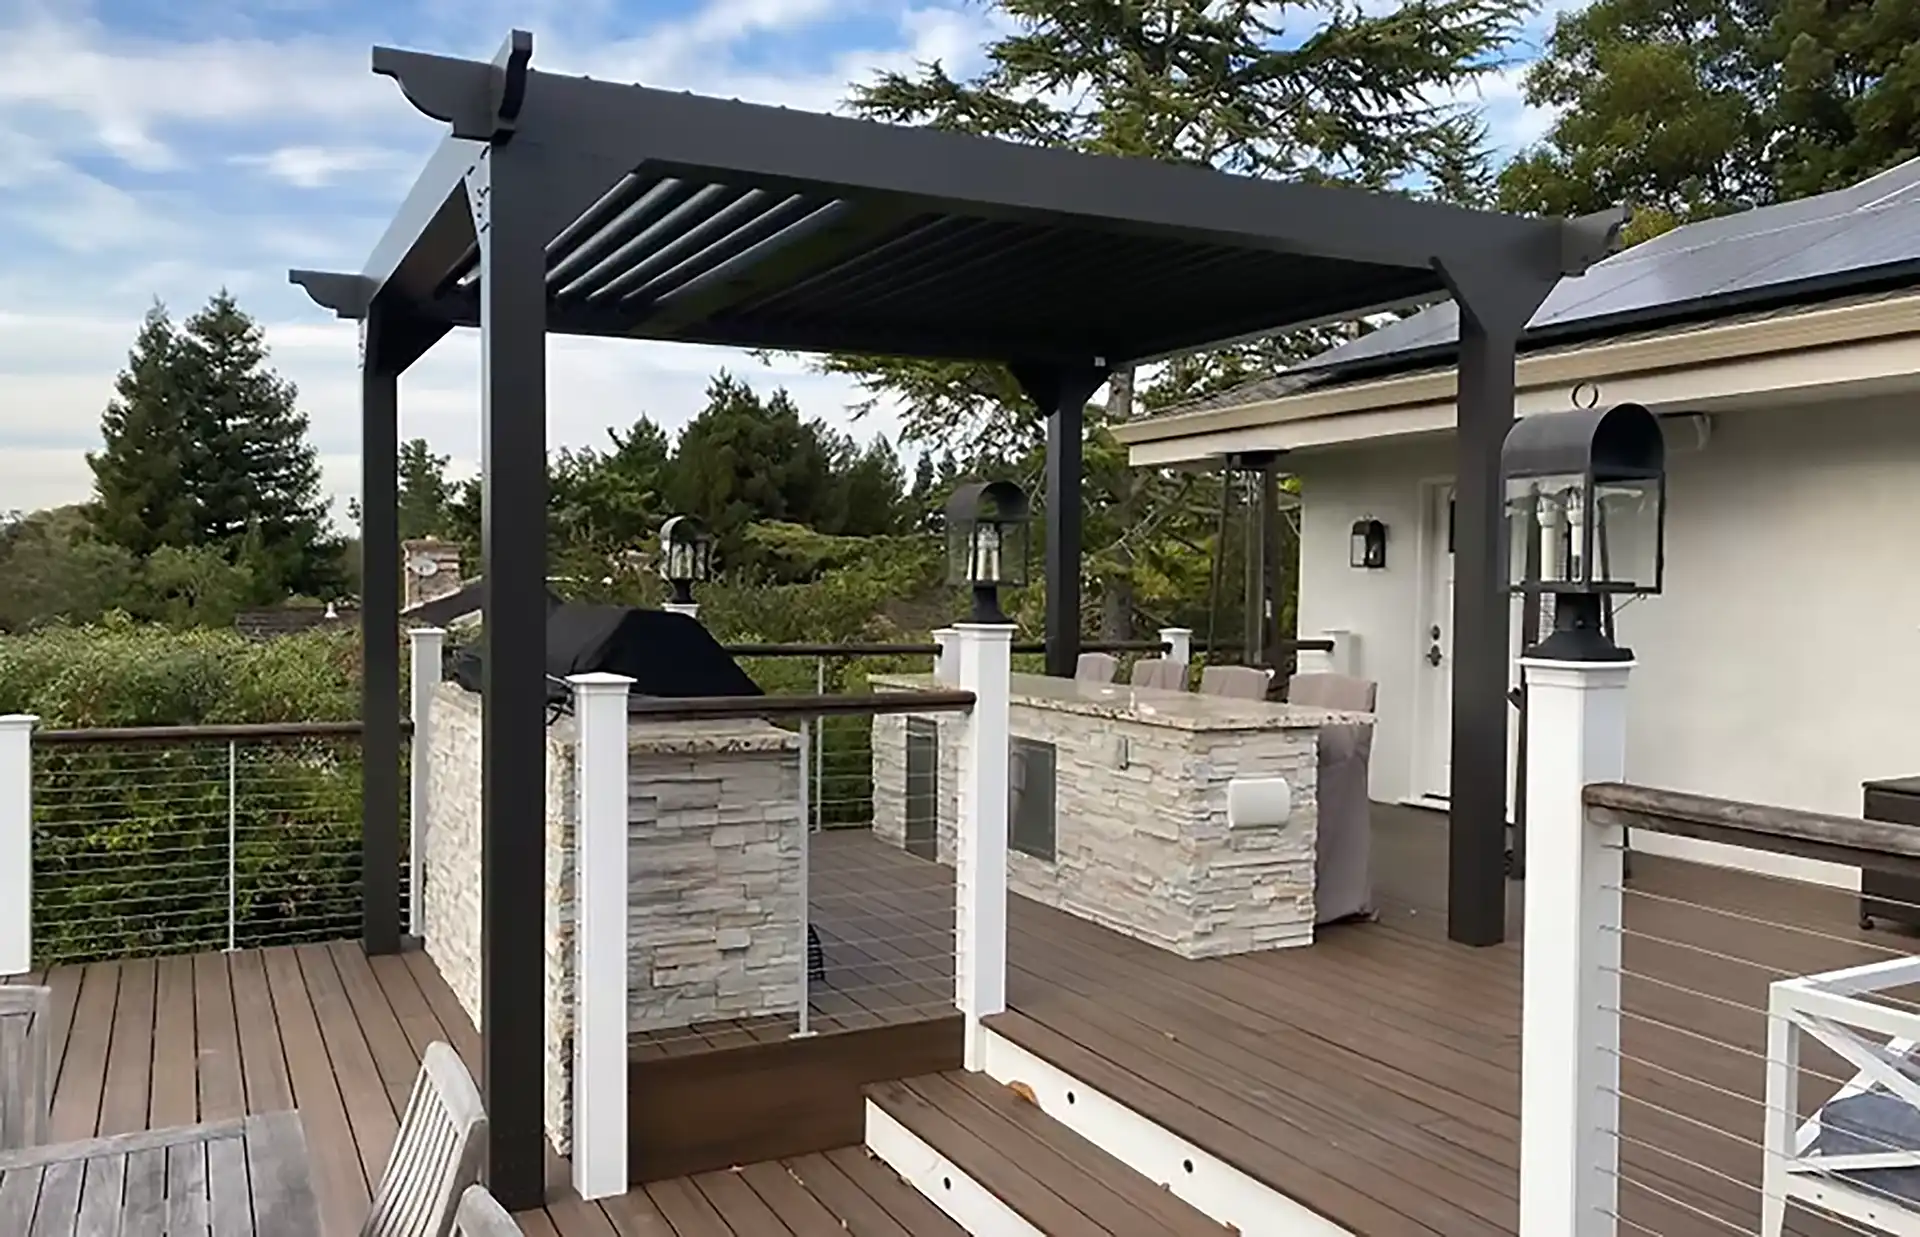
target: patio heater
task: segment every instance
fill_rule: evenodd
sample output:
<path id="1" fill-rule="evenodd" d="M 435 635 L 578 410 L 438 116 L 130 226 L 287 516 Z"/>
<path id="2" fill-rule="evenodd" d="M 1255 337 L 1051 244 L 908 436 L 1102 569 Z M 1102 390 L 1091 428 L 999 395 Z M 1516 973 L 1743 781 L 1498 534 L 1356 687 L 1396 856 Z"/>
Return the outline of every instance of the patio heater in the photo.
<path id="1" fill-rule="evenodd" d="M 1013 481 L 970 482 L 955 489 L 946 505 L 946 531 L 949 554 L 949 583 L 970 588 L 972 597 L 971 623 L 1006 624 L 1010 622 L 1001 609 L 999 593 L 1002 588 L 1019 587 L 1027 582 L 1030 510 L 1026 492 Z"/>
<path id="2" fill-rule="evenodd" d="M 1588 409 L 1525 417 L 1509 429 L 1501 456 L 1508 538 L 1508 580 L 1511 593 L 1552 598 L 1552 630 L 1523 656 L 1574 662 L 1631 660 L 1632 652 L 1614 644 L 1610 608 L 1615 597 L 1658 594 L 1664 575 L 1665 440 L 1658 418 L 1641 404 L 1624 403 L 1604 410 Z"/>
<path id="3" fill-rule="evenodd" d="M 693 584 L 708 582 L 712 577 L 713 536 L 703 523 L 694 516 L 680 515 L 666 519 L 661 530 L 661 574 L 672 590 L 664 609 L 697 618 L 698 608 L 692 593 Z"/>

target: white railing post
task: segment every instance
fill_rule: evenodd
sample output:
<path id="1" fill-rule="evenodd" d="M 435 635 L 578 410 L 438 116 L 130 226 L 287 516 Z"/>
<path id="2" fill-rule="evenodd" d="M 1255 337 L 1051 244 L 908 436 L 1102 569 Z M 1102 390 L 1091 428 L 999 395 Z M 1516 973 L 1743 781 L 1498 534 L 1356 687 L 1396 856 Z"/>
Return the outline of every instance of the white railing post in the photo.
<path id="1" fill-rule="evenodd" d="M 1159 629 L 1158 636 L 1164 648 L 1167 659 L 1183 667 L 1191 665 L 1192 641 L 1193 632 L 1190 628 L 1167 627 Z"/>
<path id="2" fill-rule="evenodd" d="M 588 1200 L 624 1194 L 628 1187 L 628 985 L 629 849 L 628 696 L 633 680 L 619 675 L 591 673 L 570 676 L 576 724 L 575 946 L 572 1163 L 575 1189 Z"/>
<path id="3" fill-rule="evenodd" d="M 1582 792 L 1590 783 L 1622 780 L 1625 766 L 1626 692 L 1632 661 L 1573 662 L 1526 658 L 1522 662 L 1528 694 L 1527 771 L 1528 877 L 1525 887 L 1523 972 L 1520 1226 L 1527 1237 L 1608 1237 L 1617 1232 L 1622 841 L 1620 828 L 1588 822 Z"/>
<path id="4" fill-rule="evenodd" d="M 959 674 L 958 665 L 959 646 L 957 633 L 954 628 L 942 628 L 933 630 L 932 637 L 938 649 L 932 668 L 933 679 L 939 684 L 951 686 L 958 683 Z"/>
<path id="5" fill-rule="evenodd" d="M 964 1063 L 968 1070 L 981 1070 L 982 1019 L 1005 1010 L 1007 954 L 1007 844 L 1008 838 L 1012 625 L 967 623 L 955 627 L 959 688 L 976 696 L 961 732 L 956 859 L 956 1004 L 966 1020 Z"/>
<path id="6" fill-rule="evenodd" d="M 32 732 L 37 718 L 31 715 L 0 715 L 0 976 L 20 974 L 32 970 L 32 829 L 31 754 Z"/>
<path id="7" fill-rule="evenodd" d="M 407 921 L 407 933 L 416 937 L 425 936 L 424 888 L 430 785 L 430 753 L 432 738 L 432 706 L 436 688 L 441 681 L 445 630 L 433 627 L 410 628 L 410 676 L 409 681 L 411 736 L 409 751 L 409 875 Z"/>

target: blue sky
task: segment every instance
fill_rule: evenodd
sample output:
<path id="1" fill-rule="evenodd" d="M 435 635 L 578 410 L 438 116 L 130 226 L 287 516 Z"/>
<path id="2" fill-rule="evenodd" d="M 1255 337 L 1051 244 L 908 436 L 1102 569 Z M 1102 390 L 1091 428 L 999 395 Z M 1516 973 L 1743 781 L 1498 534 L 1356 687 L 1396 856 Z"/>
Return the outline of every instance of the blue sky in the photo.
<path id="1" fill-rule="evenodd" d="M 355 328 L 332 320 L 284 282 L 288 267 L 358 269 L 440 132 L 366 67 L 374 43 L 488 58 L 512 25 L 534 30 L 537 66 L 824 111 L 838 108 L 851 82 L 936 57 L 964 74 L 995 31 L 995 16 L 970 0 L 159 0 L 0 0 L 0 313 L 0 512 L 85 499 L 92 483 L 84 459 L 141 315 L 157 297 L 183 317 L 224 284 L 266 325 L 276 367 L 299 384 L 332 495 L 343 500 L 357 488 Z M 604 426 L 624 426 L 643 411 L 673 429 L 697 411 L 708 375 L 724 364 L 758 385 L 788 384 L 805 412 L 845 425 L 854 394 L 846 382 L 711 349 L 556 339 L 550 355 L 550 439 L 555 446 L 604 441 Z M 477 466 L 477 342 L 456 335 L 410 371 L 402 393 L 403 436 L 426 436 L 468 473 Z M 1481 92 L 1497 144 L 1510 151 L 1540 133 L 1546 119 L 1520 106 L 1513 72 L 1488 80 Z M 863 437 L 893 429 L 884 414 L 851 427 Z"/>

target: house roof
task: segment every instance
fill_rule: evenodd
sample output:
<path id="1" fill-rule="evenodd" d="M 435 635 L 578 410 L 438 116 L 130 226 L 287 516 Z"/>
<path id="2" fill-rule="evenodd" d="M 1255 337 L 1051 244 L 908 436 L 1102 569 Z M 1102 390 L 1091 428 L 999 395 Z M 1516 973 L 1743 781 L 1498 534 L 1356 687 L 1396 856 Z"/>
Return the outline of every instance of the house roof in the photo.
<path id="1" fill-rule="evenodd" d="M 1920 159 L 1914 159 L 1839 191 L 1689 224 L 1598 262 L 1578 279 L 1564 279 L 1535 314 L 1521 343 L 1523 351 L 1572 350 L 1598 339 L 1618 340 L 1655 330 L 1666 332 L 1699 324 L 1800 312 L 1809 305 L 1920 285 Z M 1301 392 L 1356 380 L 1451 366 L 1458 345 L 1459 307 L 1447 300 L 1311 358 L 1280 375 L 1259 379 L 1165 410 L 1161 416 L 1266 402 Z"/>
<path id="2" fill-rule="evenodd" d="M 547 331 L 810 351 L 849 351 L 1046 364 L 1138 361 L 1444 294 L 1443 266 L 1479 262 L 1526 281 L 1580 272 L 1611 249 L 1621 219 L 1617 212 L 1576 221 L 1514 217 L 1389 194 L 1233 175 L 1208 168 L 1077 153 L 928 128 L 890 125 L 532 70 L 530 36 L 516 31 L 493 64 L 377 47 L 373 69 L 396 79 L 410 102 L 451 129 L 361 273 L 293 272 L 314 299 L 346 318 L 364 318 L 374 301 L 399 306 L 426 332 L 405 350 L 414 355 L 450 328 L 480 322 L 480 214 L 492 244 L 503 244 L 487 154 L 498 146 L 541 190 L 511 222 L 546 248 Z"/>

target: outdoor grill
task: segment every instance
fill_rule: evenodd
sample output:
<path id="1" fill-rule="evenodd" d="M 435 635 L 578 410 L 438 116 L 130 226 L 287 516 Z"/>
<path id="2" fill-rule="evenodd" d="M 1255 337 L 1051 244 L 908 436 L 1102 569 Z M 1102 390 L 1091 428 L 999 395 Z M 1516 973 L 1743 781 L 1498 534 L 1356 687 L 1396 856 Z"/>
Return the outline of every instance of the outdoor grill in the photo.
<path id="1" fill-rule="evenodd" d="M 695 618 L 664 611 L 600 604 L 560 603 L 549 610 L 546 628 L 546 663 L 548 705 L 564 711 L 570 695 L 565 681 L 569 675 L 598 672 L 617 674 L 634 680 L 629 696 L 632 700 L 759 696 L 765 693 Z M 456 655 L 449 676 L 467 690 L 481 692 L 485 652 L 482 641 Z"/>

